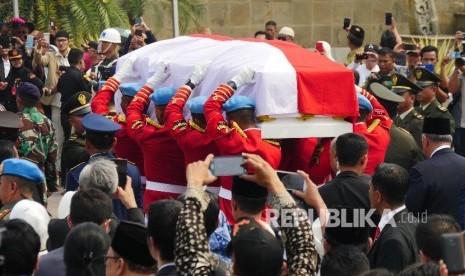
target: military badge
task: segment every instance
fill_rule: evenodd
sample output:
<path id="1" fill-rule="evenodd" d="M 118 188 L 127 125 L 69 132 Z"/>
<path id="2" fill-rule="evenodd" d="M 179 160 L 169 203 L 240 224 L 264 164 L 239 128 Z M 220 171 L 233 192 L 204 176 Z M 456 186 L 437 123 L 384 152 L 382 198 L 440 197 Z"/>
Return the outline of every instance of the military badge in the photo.
<path id="1" fill-rule="evenodd" d="M 78 97 L 78 101 L 81 105 L 85 105 L 86 103 L 86 98 L 84 94 L 80 94 Z"/>

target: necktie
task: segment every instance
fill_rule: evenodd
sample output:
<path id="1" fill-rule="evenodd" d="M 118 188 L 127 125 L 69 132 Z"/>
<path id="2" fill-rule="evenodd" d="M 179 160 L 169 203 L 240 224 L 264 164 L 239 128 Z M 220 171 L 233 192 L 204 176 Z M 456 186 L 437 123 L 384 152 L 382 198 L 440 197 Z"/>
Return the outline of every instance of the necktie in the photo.
<path id="1" fill-rule="evenodd" d="M 378 238 L 380 234 L 380 230 L 379 226 L 377 226 L 375 232 L 373 241 L 375 242 Z"/>

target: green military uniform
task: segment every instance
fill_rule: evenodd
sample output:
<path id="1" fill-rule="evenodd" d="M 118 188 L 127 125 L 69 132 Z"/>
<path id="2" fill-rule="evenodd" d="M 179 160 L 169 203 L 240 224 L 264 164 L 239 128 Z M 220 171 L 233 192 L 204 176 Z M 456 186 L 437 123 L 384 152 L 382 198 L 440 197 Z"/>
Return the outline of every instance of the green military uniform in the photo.
<path id="1" fill-rule="evenodd" d="M 85 147 L 85 135 L 77 133 L 72 135 L 71 135 L 69 139 L 65 142 L 63 146 L 62 157 L 63 162 L 62 167 L 64 172 L 68 171 L 79 164 L 89 161 L 90 156 Z"/>
<path id="2" fill-rule="evenodd" d="M 421 139 L 423 123 L 424 117 L 417 112 L 411 105 L 407 104 L 402 104 L 403 106 L 398 105 L 397 110 L 398 114 L 394 120 L 395 125 L 408 131 L 412 135 L 420 149 L 422 148 L 422 144 Z M 403 96 L 407 93 L 411 96 L 416 95 L 422 88 L 411 81 L 405 76 L 399 73 L 396 73 L 391 76 L 392 85 L 391 90 L 392 92 L 398 95 Z M 400 115 L 408 111 L 411 110 L 401 119 Z"/>
<path id="3" fill-rule="evenodd" d="M 74 133 L 70 137 L 63 145 L 61 161 L 62 162 L 61 166 L 63 175 L 63 186 L 65 181 L 67 172 L 76 166 L 89 160 L 90 156 L 85 147 L 85 135 L 74 129 Z M 73 116 L 83 117 L 91 112 L 90 103 L 92 96 L 89 92 L 78 92 L 71 96 L 68 100 L 62 107 L 61 113 L 69 118 Z"/>
<path id="4" fill-rule="evenodd" d="M 29 160 L 38 165 L 40 169 L 44 170 L 47 184 L 47 186 L 51 192 L 55 190 L 57 183 L 57 172 L 56 168 L 57 148 L 57 143 L 55 133 L 55 129 L 51 121 L 44 115 L 40 113 L 36 107 L 26 107 L 18 113 L 22 120 L 24 125 L 20 131 L 19 140 L 17 144 L 18 153 L 20 157 Z"/>
<path id="5" fill-rule="evenodd" d="M 388 163 L 393 163 L 403 167 L 408 171 L 416 164 L 424 159 L 422 154 L 415 141 L 410 133 L 404 129 L 394 126 L 392 126 L 389 133 L 391 138 L 386 154 L 384 161 Z"/>
<path id="6" fill-rule="evenodd" d="M 28 160 L 36 164 L 45 174 L 47 186 L 50 192 L 56 191 L 57 183 L 57 172 L 56 168 L 57 148 L 55 129 L 51 121 L 44 115 L 38 111 L 37 107 L 34 106 L 24 107 L 24 105 L 18 115 L 22 120 L 23 126 L 20 131 L 19 138 L 16 146 L 20 157 Z M 34 103 L 39 103 L 41 94 L 38 88 L 33 84 L 26 82 L 21 82 L 18 86 L 18 96 L 21 100 L 22 104 L 28 103 L 30 105 Z"/>
<path id="7" fill-rule="evenodd" d="M 452 116 L 449 112 L 447 108 L 442 107 L 442 106 L 436 99 L 432 102 L 424 109 L 420 106 L 416 107 L 416 111 L 425 118 L 429 117 L 436 118 L 446 118 L 450 120 L 450 125 L 452 136 L 454 135 L 455 129 L 455 124 L 454 120 Z"/>
<path id="8" fill-rule="evenodd" d="M 12 202 L 3 206 L 0 210 L 0 221 L 10 220 L 9 219 L 11 211 L 17 202 L 19 202 L 20 201 L 16 201 Z"/>
<path id="9" fill-rule="evenodd" d="M 398 115 L 395 119 L 394 122 L 396 126 L 402 128 L 406 130 L 412 135 L 418 146 L 421 150 L 422 144 L 421 139 L 424 117 L 420 114 L 414 109 L 412 109 L 402 120 Z"/>
<path id="10" fill-rule="evenodd" d="M 424 109 L 422 106 L 418 106 L 414 109 L 421 115 L 426 118 L 430 117 L 433 118 L 446 118 L 450 120 L 451 135 L 454 136 L 455 128 L 455 123 L 453 118 L 449 111 L 445 108 L 435 99 L 431 102 Z M 433 86 L 437 87 L 441 80 L 440 76 L 439 76 L 433 72 L 431 72 L 424 68 L 415 68 L 413 72 L 415 79 L 415 84 L 419 86 L 423 89 L 427 87 Z"/>

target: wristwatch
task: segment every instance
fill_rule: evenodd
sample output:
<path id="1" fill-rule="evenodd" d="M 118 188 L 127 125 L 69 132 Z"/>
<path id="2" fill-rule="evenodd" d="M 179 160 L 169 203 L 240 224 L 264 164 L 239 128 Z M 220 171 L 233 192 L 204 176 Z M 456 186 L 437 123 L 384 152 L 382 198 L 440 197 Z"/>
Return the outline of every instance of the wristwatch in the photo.
<path id="1" fill-rule="evenodd" d="M 229 86 L 234 90 L 237 90 L 237 86 L 235 82 L 233 81 L 228 81 L 227 84 Z"/>
<path id="2" fill-rule="evenodd" d="M 192 90 L 195 88 L 195 84 L 191 82 L 190 78 L 185 84 L 185 85 L 189 86 Z"/>

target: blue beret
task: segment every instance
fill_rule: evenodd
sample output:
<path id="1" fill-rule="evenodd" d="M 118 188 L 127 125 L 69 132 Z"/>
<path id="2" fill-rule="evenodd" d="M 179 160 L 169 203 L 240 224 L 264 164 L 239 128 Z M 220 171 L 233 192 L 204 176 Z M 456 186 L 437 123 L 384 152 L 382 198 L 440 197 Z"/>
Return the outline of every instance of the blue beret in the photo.
<path id="1" fill-rule="evenodd" d="M 37 100 L 38 100 L 41 98 L 41 94 L 38 88 L 33 84 L 26 82 L 20 82 L 17 89 L 18 94 L 20 97 L 31 98 Z"/>
<path id="2" fill-rule="evenodd" d="M 135 82 L 133 83 L 127 83 L 121 84 L 119 87 L 120 92 L 121 90 L 122 95 L 128 96 L 130 97 L 134 97 L 139 90 L 143 87 L 143 84 Z"/>
<path id="3" fill-rule="evenodd" d="M 100 91 L 102 87 L 105 83 L 107 81 L 99 81 L 98 84 L 98 90 Z"/>
<path id="4" fill-rule="evenodd" d="M 360 94 L 357 94 L 358 103 L 359 107 L 359 110 L 369 110 L 367 111 L 371 112 L 373 111 L 373 107 L 368 99 L 364 96 Z"/>
<path id="5" fill-rule="evenodd" d="M 239 96 L 234 96 L 232 97 L 224 103 L 223 108 L 226 113 L 241 109 L 245 109 L 246 108 L 251 109 L 255 108 L 255 104 L 254 100 L 248 97 L 237 95 Z"/>
<path id="6" fill-rule="evenodd" d="M 197 96 L 199 97 L 192 98 L 189 100 L 188 100 L 186 104 L 189 109 L 191 112 L 192 113 L 199 114 L 203 114 L 204 112 L 203 107 L 208 98 L 205 96 Z"/>
<path id="7" fill-rule="evenodd" d="M 160 87 L 162 88 L 158 88 L 155 92 L 150 95 L 150 99 L 154 102 L 155 105 L 167 105 L 176 92 L 178 90 L 174 87 Z"/>
<path id="8" fill-rule="evenodd" d="M 35 182 L 40 183 L 44 183 L 45 179 L 44 175 L 37 165 L 27 160 L 16 158 L 11 158 L 3 161 L 2 164 L 3 170 L 1 173 L 4 175 L 10 175 L 19 177 Z"/>
<path id="9" fill-rule="evenodd" d="M 82 121 L 82 125 L 85 130 L 86 130 L 86 134 L 90 133 L 99 134 L 113 134 L 121 130 L 121 129 L 120 125 L 112 121 L 101 115 L 93 113 L 90 113 L 83 117 Z"/>

